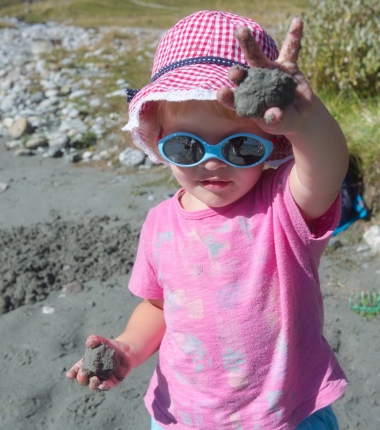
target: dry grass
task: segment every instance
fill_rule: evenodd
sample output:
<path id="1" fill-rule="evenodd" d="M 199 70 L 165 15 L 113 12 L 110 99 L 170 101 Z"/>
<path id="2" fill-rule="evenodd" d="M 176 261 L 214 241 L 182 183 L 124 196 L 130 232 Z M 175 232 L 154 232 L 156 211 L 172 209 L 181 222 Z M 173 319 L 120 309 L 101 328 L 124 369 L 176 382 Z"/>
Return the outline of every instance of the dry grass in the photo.
<path id="1" fill-rule="evenodd" d="M 190 2 L 182 0 L 160 0 L 156 2 L 152 0 L 144 2 L 135 0 L 110 0 L 106 2 L 102 0 L 76 0 L 56 1 L 49 0 L 41 2 L 36 2 L 29 5 L 17 4 L 0 9 L 0 16 L 9 15 L 18 17 L 28 22 L 38 22 L 52 20 L 59 22 L 66 22 L 83 27 L 116 26 L 134 26 L 167 29 L 181 18 L 193 12 L 204 9 L 223 10 L 252 17 L 265 27 L 275 27 L 289 15 L 299 14 L 307 8 L 308 0 L 295 0 L 291 1 L 277 0 L 268 0 L 264 3 L 257 0 L 234 1 L 226 0 L 216 0 L 212 1 L 194 0 Z"/>

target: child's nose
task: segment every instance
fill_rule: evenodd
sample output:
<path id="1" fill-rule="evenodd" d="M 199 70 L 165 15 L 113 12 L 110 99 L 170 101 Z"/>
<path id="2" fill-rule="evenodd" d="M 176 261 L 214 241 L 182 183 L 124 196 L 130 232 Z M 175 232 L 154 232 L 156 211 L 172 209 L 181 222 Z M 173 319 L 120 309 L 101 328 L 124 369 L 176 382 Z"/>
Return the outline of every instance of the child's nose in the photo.
<path id="1" fill-rule="evenodd" d="M 200 166 L 208 170 L 213 171 L 218 169 L 228 167 L 228 164 L 221 160 L 216 158 L 211 158 L 200 164 Z"/>

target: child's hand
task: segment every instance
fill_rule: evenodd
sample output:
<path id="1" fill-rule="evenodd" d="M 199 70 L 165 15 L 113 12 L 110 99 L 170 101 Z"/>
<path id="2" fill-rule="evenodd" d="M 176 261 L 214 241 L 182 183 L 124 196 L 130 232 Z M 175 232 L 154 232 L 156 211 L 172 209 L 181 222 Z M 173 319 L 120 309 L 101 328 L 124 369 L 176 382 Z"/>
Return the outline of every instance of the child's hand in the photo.
<path id="1" fill-rule="evenodd" d="M 271 134 L 279 134 L 286 135 L 303 129 L 307 122 L 311 112 L 313 112 L 316 98 L 307 81 L 302 73 L 298 68 L 297 61 L 301 43 L 303 23 L 300 18 L 296 17 L 292 20 L 278 58 L 276 61 L 272 61 L 265 55 L 247 27 L 239 27 L 236 31 L 236 36 L 243 52 L 250 66 L 264 68 L 273 69 L 277 68 L 290 75 L 297 81 L 294 103 L 284 110 L 277 107 L 268 108 L 265 112 L 263 118 L 253 118 L 263 130 Z M 219 90 L 217 94 L 218 101 L 230 109 L 234 109 L 234 91 L 225 87 Z M 245 71 L 241 68 L 237 66 L 232 66 L 229 71 L 229 77 L 237 86 L 245 77 Z"/>
<path id="2" fill-rule="evenodd" d="M 133 355 L 129 347 L 125 344 L 119 341 L 109 339 L 94 335 L 92 335 L 87 338 L 86 345 L 87 348 L 95 348 L 102 344 L 106 344 L 115 351 L 113 357 L 115 365 L 115 370 L 107 379 L 102 381 L 96 376 L 89 378 L 86 376 L 82 369 L 82 365 L 83 359 L 79 360 L 65 375 L 70 379 L 76 379 L 79 385 L 89 385 L 90 390 L 95 391 L 106 391 L 115 387 L 120 384 L 120 382 L 124 380 L 133 367 Z"/>

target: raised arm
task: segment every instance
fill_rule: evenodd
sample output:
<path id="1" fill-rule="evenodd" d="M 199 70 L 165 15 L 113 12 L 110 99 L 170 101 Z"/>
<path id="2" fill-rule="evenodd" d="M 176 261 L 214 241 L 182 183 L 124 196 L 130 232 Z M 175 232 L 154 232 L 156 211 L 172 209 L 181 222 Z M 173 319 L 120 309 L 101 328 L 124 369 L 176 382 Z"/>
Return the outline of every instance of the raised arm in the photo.
<path id="1" fill-rule="evenodd" d="M 313 220 L 324 214 L 334 201 L 339 191 L 348 167 L 348 150 L 344 136 L 339 126 L 318 97 L 313 92 L 307 80 L 298 67 L 297 61 L 301 43 L 303 24 L 301 18 L 295 17 L 291 23 L 285 40 L 277 60 L 273 62 L 267 58 L 253 37 L 248 28 L 242 27 L 237 30 L 236 36 L 245 55 L 251 67 L 263 67 L 271 69 L 277 68 L 293 76 L 297 82 L 294 103 L 284 110 L 276 107 L 270 108 L 265 112 L 263 118 L 252 118 L 264 131 L 274 135 L 284 135 L 292 142 L 295 159 L 295 164 L 290 176 L 290 186 L 292 194 L 306 221 Z M 227 88 L 223 88 L 218 91 L 218 100 L 227 107 L 233 108 L 234 102 L 234 96 L 233 91 Z M 229 70 L 229 78 L 238 85 L 243 78 L 241 69 L 234 67 Z"/>
<path id="2" fill-rule="evenodd" d="M 86 342 L 87 348 L 95 348 L 103 343 L 114 349 L 115 371 L 110 375 L 108 379 L 101 381 L 95 376 L 88 378 L 84 373 L 81 368 L 83 360 L 79 360 L 66 374 L 69 379 L 76 379 L 80 385 L 89 385 L 90 390 L 95 391 L 105 391 L 113 388 L 119 384 L 130 372 L 134 368 L 138 366 L 148 359 L 159 348 L 161 341 L 166 329 L 163 313 L 163 299 L 158 300 L 145 300 L 137 306 L 130 319 L 124 332 L 114 340 L 94 335 L 89 336 Z"/>

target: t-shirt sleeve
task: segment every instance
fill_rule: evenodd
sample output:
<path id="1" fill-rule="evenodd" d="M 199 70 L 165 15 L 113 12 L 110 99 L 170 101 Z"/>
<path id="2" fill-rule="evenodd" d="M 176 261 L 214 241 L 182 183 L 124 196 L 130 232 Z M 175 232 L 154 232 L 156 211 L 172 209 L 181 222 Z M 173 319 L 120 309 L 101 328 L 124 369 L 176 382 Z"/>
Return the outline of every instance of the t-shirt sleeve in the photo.
<path id="1" fill-rule="evenodd" d="M 154 263 L 152 250 L 153 222 L 153 215 L 150 213 L 142 227 L 135 263 L 134 263 L 129 284 L 129 290 L 137 296 L 148 299 L 159 299 L 163 297 L 163 291 L 158 282 L 158 274 Z"/>
<path id="2" fill-rule="evenodd" d="M 289 178 L 290 172 L 295 162 L 289 162 L 279 168 L 274 174 L 272 185 L 273 194 L 273 201 L 274 207 L 277 212 L 284 229 L 294 229 L 297 234 L 304 243 L 317 246 L 318 248 L 318 243 L 324 249 L 332 233 L 339 223 L 341 209 L 340 192 L 331 207 L 320 217 L 312 221 L 311 226 L 306 223 L 293 197 L 290 189 Z"/>

